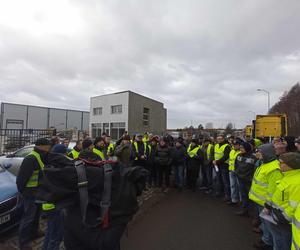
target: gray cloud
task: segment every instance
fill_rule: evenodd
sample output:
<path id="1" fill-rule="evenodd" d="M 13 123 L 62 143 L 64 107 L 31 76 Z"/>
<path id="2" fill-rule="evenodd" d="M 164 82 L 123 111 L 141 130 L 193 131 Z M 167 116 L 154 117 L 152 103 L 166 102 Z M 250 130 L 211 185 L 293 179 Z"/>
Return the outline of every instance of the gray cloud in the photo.
<path id="1" fill-rule="evenodd" d="M 256 92 L 257 87 L 270 90 L 273 103 L 300 78 L 300 38 L 299 29 L 300 17 L 298 13 L 300 2 L 296 0 L 282 1 L 278 0 L 218 1 L 140 1 L 64 1 L 41 3 L 34 1 L 27 1 L 23 12 L 18 12 L 12 4 L 0 3 L 0 98 L 4 101 L 17 102 L 71 108 L 88 109 L 90 96 L 129 89 L 162 101 L 168 109 L 168 127 L 172 128 L 186 126 L 192 122 L 196 125 L 212 121 L 217 126 L 226 125 L 230 120 L 238 126 L 248 124 L 254 115 L 249 112 L 266 113 L 267 101 L 265 94 Z"/>

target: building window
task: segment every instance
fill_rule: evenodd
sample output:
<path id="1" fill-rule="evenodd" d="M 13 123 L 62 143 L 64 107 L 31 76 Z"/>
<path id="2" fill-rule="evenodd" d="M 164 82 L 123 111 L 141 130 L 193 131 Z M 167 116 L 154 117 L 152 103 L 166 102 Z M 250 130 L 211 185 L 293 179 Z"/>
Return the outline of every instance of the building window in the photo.
<path id="1" fill-rule="evenodd" d="M 100 123 L 93 123 L 91 124 L 92 130 L 92 138 L 94 138 L 102 135 L 102 124 Z"/>
<path id="2" fill-rule="evenodd" d="M 111 113 L 113 114 L 117 114 L 122 113 L 122 105 L 113 105 L 115 106 L 111 106 Z"/>
<path id="3" fill-rule="evenodd" d="M 95 107 L 97 108 L 93 108 L 93 114 L 94 116 L 101 115 L 102 115 L 102 107 Z"/>
<path id="4" fill-rule="evenodd" d="M 144 106 L 143 111 L 143 125 L 145 126 L 149 126 L 150 115 L 150 111 L 149 108 L 145 108 Z"/>
<path id="5" fill-rule="evenodd" d="M 116 122 L 114 123 L 110 123 L 111 132 L 110 134 L 112 139 L 117 140 L 124 134 L 126 127 L 125 129 L 126 123 L 124 122 Z"/>

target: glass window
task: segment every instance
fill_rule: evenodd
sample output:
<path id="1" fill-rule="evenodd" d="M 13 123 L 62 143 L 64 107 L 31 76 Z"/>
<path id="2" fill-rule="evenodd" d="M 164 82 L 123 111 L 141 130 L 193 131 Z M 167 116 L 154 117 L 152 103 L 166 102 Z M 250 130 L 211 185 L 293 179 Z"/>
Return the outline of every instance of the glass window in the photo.
<path id="1" fill-rule="evenodd" d="M 97 108 L 93 108 L 93 114 L 94 116 L 101 115 L 102 115 L 102 107 L 95 107 Z"/>
<path id="2" fill-rule="evenodd" d="M 143 124 L 144 126 L 148 126 L 149 125 L 150 115 L 150 110 L 149 108 L 145 108 L 144 106 L 143 111 Z"/>
<path id="3" fill-rule="evenodd" d="M 122 105 L 113 105 L 115 106 L 111 106 L 111 113 L 113 114 L 122 113 Z"/>

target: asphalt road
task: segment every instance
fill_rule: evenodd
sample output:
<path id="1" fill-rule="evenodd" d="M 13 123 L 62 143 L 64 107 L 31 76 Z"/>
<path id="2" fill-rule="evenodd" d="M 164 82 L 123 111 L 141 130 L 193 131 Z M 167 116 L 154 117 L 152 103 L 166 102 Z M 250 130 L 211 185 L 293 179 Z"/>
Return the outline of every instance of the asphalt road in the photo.
<path id="1" fill-rule="evenodd" d="M 185 191 L 181 193 L 171 192 L 145 216 L 132 227 L 128 233 L 128 237 L 124 236 L 121 245 L 121 250 L 251 250 L 253 241 L 258 237 L 251 232 L 251 219 L 241 217 L 234 215 L 235 209 L 225 204 L 221 198 L 213 198 L 200 192 L 193 193 L 189 191 Z"/>

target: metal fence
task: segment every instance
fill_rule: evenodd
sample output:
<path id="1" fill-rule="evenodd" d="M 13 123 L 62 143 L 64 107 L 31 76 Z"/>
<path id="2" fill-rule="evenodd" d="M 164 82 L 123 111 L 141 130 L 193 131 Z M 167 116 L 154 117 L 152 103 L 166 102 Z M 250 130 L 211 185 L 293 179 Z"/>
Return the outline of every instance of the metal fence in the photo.
<path id="1" fill-rule="evenodd" d="M 0 154 L 4 154 L 11 153 L 27 145 L 29 145 L 34 144 L 36 140 L 40 138 L 44 138 L 51 139 L 51 137 L 56 135 L 56 131 L 52 129 L 43 129 L 45 130 L 39 129 L 0 129 Z"/>

